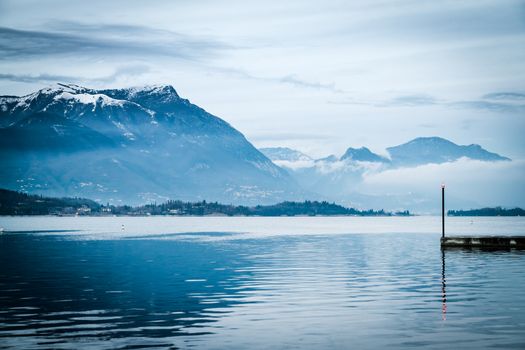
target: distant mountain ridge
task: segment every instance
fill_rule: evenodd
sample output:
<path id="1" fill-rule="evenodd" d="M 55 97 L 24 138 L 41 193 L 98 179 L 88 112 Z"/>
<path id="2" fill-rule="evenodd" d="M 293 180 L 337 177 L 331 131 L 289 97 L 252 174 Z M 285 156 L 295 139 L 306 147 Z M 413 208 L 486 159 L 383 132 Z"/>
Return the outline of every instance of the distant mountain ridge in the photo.
<path id="1" fill-rule="evenodd" d="M 271 147 L 269 148 L 260 148 L 259 150 L 269 158 L 273 161 L 309 161 L 313 159 L 311 157 L 299 151 L 295 150 L 285 147 Z"/>
<path id="2" fill-rule="evenodd" d="M 218 200 L 229 203 L 261 203 L 300 198 L 302 192 L 290 176 L 250 144 L 244 136 L 225 121 L 180 97 L 172 86 L 159 85 L 136 88 L 95 90 L 75 85 L 60 84 L 20 97 L 0 96 L 0 154 L 1 158 L 0 187 L 55 196 L 80 196 L 114 202 L 124 201 L 133 204 L 172 198 L 187 200 Z"/>
<path id="3" fill-rule="evenodd" d="M 343 155 L 315 159 L 302 152 L 285 147 L 265 148 L 258 150 L 238 131 L 226 122 L 183 98 L 169 84 L 130 88 L 97 90 L 70 84 L 59 84 L 24 96 L 0 96 L 0 186 L 9 189 L 58 197 L 66 196 L 92 198 L 100 202 L 140 204 L 147 202 L 175 199 L 186 201 L 216 201 L 241 205 L 268 204 L 289 200 L 298 201 L 306 199 L 335 200 L 347 205 L 366 207 L 387 200 L 385 196 L 358 193 L 366 176 L 394 169 L 457 161 L 462 158 L 491 162 L 510 160 L 506 157 L 488 151 L 478 145 L 459 145 L 439 137 L 420 137 L 403 144 L 387 148 L 385 155 L 376 153 L 365 147 L 347 149 Z M 404 195 L 398 198 L 391 195 L 388 199 L 393 205 L 386 207 L 395 210 L 411 208 L 405 203 L 422 203 L 419 199 Z M 403 204 L 396 207 L 396 201 Z"/>
<path id="4" fill-rule="evenodd" d="M 400 145 L 387 148 L 387 156 L 383 156 L 373 152 L 366 147 L 355 148 L 349 147 L 341 157 L 333 155 L 311 161 L 298 160 L 297 154 L 301 155 L 306 159 L 311 158 L 302 152 L 287 148 L 285 152 L 281 152 L 279 148 L 265 148 L 264 152 L 278 165 L 286 169 L 304 189 L 327 198 L 351 205 L 364 206 L 385 206 L 391 210 L 397 210 L 418 207 L 433 208 L 433 203 L 426 198 L 415 193 L 386 194 L 380 195 L 375 194 L 369 195 L 362 193 L 362 186 L 370 176 L 378 175 L 399 169 L 420 167 L 429 164 L 440 164 L 450 162 L 455 162 L 463 158 L 486 162 L 509 161 L 509 158 L 488 151 L 478 145 L 459 145 L 439 137 L 420 137 Z M 469 198 L 454 200 L 463 205 L 469 205 Z"/>
<path id="5" fill-rule="evenodd" d="M 419 137 L 401 145 L 387 148 L 393 164 L 399 166 L 414 166 L 432 163 L 436 164 L 454 161 L 464 157 L 475 160 L 488 161 L 507 161 L 511 159 L 488 151 L 476 144 L 466 145 L 458 145 L 448 140 L 438 137 Z"/>
<path id="6" fill-rule="evenodd" d="M 349 147 L 346 151 L 341 157 L 340 160 L 344 160 L 347 159 L 355 161 L 377 162 L 388 163 L 389 161 L 388 159 L 370 151 L 367 147 L 356 148 L 358 149 Z"/>
<path id="7" fill-rule="evenodd" d="M 373 152 L 366 147 L 355 148 L 349 147 L 341 157 L 337 157 L 332 155 L 315 161 L 333 162 L 342 161 L 362 162 L 383 163 L 401 167 L 415 166 L 433 163 L 437 164 L 442 163 L 455 161 L 463 157 L 475 160 L 488 161 L 507 161 L 511 159 L 489 151 L 477 144 L 465 145 L 459 145 L 440 137 L 419 137 L 400 145 L 386 148 L 389 158 L 385 157 Z M 288 148 L 276 147 L 270 147 L 261 149 L 270 159 L 280 161 L 288 161 L 311 160 L 312 158 L 300 151 Z"/>

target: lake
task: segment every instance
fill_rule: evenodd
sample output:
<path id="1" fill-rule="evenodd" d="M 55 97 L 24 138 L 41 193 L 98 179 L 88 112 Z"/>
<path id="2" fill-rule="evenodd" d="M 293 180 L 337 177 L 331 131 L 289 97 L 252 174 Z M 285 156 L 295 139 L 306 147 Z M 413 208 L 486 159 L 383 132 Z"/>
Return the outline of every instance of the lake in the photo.
<path id="1" fill-rule="evenodd" d="M 0 349 L 135 349 L 142 348 L 165 349 L 187 348 L 210 349 L 293 349 L 460 348 L 464 349 L 525 348 L 525 250 L 491 251 L 456 249 L 441 251 L 439 243 L 441 224 L 439 217 L 299 217 L 287 218 L 233 217 L 0 217 L 0 226 L 7 231 L 0 235 Z M 447 218 L 448 234 L 525 235 L 525 218 L 462 218 Z"/>

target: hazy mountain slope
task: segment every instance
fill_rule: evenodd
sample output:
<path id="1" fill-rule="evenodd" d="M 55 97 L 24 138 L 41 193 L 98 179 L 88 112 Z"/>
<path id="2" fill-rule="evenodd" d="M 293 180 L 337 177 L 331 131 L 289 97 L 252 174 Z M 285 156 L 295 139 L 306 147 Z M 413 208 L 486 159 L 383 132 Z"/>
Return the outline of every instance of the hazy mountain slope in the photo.
<path id="1" fill-rule="evenodd" d="M 103 200 L 137 203 L 155 199 L 176 198 L 187 200 L 201 199 L 240 203 L 274 202 L 279 200 L 300 198 L 301 191 L 286 172 L 274 164 L 247 141 L 242 134 L 225 122 L 179 96 L 171 86 L 158 86 L 132 89 L 94 90 L 71 85 L 60 85 L 53 88 L 47 88 L 23 97 L 0 97 L 0 134 L 7 136 L 0 144 L 2 163 L 0 186 L 18 190 L 64 196 L 81 196 Z"/>
<path id="2" fill-rule="evenodd" d="M 69 152 L 84 149 L 92 149 L 116 146 L 111 139 L 75 121 L 46 112 L 38 112 L 16 122 L 8 127 L 0 129 L 0 149 L 14 151 L 44 151 Z"/>
<path id="3" fill-rule="evenodd" d="M 340 159 L 343 160 L 349 159 L 354 161 L 373 162 L 377 162 L 388 163 L 389 161 L 388 159 L 370 151 L 367 147 L 356 148 L 358 149 L 349 147 Z"/>
<path id="4" fill-rule="evenodd" d="M 299 151 L 295 150 L 285 147 L 271 147 L 269 148 L 260 148 L 259 150 L 266 156 L 273 161 L 309 161 L 313 160 L 311 157 Z"/>

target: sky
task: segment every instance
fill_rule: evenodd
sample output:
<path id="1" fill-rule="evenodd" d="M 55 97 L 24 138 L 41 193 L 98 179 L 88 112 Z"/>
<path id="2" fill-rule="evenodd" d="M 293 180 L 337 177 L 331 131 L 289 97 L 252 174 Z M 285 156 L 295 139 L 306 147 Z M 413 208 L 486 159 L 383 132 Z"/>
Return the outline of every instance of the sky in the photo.
<path id="1" fill-rule="evenodd" d="M 347 147 L 366 146 L 382 154 L 387 147 L 403 143 L 419 136 L 441 136 L 460 144 L 478 143 L 489 150 L 517 160 L 525 158 L 525 1 L 507 0 L 438 1 L 406 0 L 243 1 L 239 0 L 209 1 L 23 1 L 0 0 L 0 95 L 23 95 L 58 82 L 75 83 L 94 88 L 138 86 L 148 84 L 172 84 L 180 95 L 229 122 L 258 147 L 284 146 L 298 149 L 314 157 L 343 154 Z"/>

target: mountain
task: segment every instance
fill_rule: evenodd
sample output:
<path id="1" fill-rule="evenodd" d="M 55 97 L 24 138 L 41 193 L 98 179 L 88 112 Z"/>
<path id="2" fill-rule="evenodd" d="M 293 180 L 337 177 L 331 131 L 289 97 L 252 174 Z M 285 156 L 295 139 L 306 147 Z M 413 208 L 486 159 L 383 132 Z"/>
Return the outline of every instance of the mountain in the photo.
<path id="1" fill-rule="evenodd" d="M 359 148 L 348 148 L 340 159 L 343 160 L 347 159 L 355 161 L 374 162 L 388 163 L 389 161 L 388 159 L 372 152 L 366 147 Z"/>
<path id="2" fill-rule="evenodd" d="M 510 160 L 510 159 L 488 151 L 484 149 L 479 145 L 475 144 L 468 145 L 458 145 L 448 140 L 438 137 L 419 137 L 404 144 L 387 148 L 394 166 L 400 167 L 413 166 L 435 163 L 436 164 L 455 161 L 463 157 L 475 160 L 488 161 L 495 161 Z"/>
<path id="3" fill-rule="evenodd" d="M 385 208 L 389 210 L 401 210 L 405 209 L 416 210 L 427 213 L 434 210 L 438 201 L 430 187 L 428 192 L 415 190 L 416 188 L 400 190 L 394 186 L 385 190 L 374 190 L 384 181 L 398 177 L 402 177 L 419 170 L 415 169 L 408 170 L 404 175 L 396 175 L 398 170 L 404 168 L 414 168 L 420 165 L 438 163 L 453 162 L 461 158 L 466 158 L 491 162 L 510 159 L 490 152 L 477 145 L 461 146 L 442 138 L 433 137 L 429 138 L 418 138 L 402 145 L 388 148 L 389 158 L 374 153 L 365 147 L 357 148 L 348 148 L 341 158 L 333 155 L 312 161 L 300 161 L 300 151 L 285 149 L 287 152 L 277 152 L 270 157 L 277 164 L 281 166 L 306 190 L 324 199 L 337 201 L 346 205 L 363 208 Z M 448 202 L 458 206 L 479 206 L 472 198 L 460 198 L 452 194 L 448 196 Z M 462 167 L 462 163 L 454 166 Z M 425 181 L 423 177 L 420 181 Z"/>
<path id="4" fill-rule="evenodd" d="M 331 163 L 339 161 L 340 159 L 336 156 L 332 154 L 333 155 L 331 155 L 318 159 L 315 160 L 316 163 L 323 163 L 323 162 L 327 163 Z"/>
<path id="5" fill-rule="evenodd" d="M 309 156 L 299 151 L 284 147 L 277 147 L 273 148 L 263 148 L 259 149 L 262 153 L 266 155 L 273 163 L 287 171 L 293 170 L 301 168 L 306 168 L 310 167 L 314 164 L 314 160 Z"/>
<path id="6" fill-rule="evenodd" d="M 56 152 L 68 152 L 77 151 L 83 149 L 89 149 L 104 148 L 114 146 L 113 140 L 73 120 L 65 119 L 56 115 L 45 112 L 38 112 L 14 123 L 8 127 L 0 129 L 0 149 L 4 151 L 9 150 L 13 152 L 27 151 Z"/>
<path id="7" fill-rule="evenodd" d="M 299 151 L 285 147 L 274 147 L 270 148 L 260 148 L 259 150 L 270 159 L 273 161 L 311 161 L 312 159 L 311 157 Z"/>
<path id="8" fill-rule="evenodd" d="M 341 196 L 345 196 L 350 188 L 354 189 L 359 185 L 363 173 L 370 169 L 375 169 L 385 166 L 389 160 L 375 154 L 366 148 L 355 149 L 349 148 L 343 157 L 338 157 L 334 155 L 318 159 L 314 159 L 300 151 L 284 147 L 275 147 L 273 148 L 265 148 L 259 149 L 265 154 L 275 163 L 287 171 L 301 187 L 310 193 L 311 198 L 315 198 L 323 200 L 332 198 L 345 199 Z"/>
<path id="9" fill-rule="evenodd" d="M 95 90 L 75 85 L 59 84 L 22 97 L 0 96 L 0 187 L 55 196 L 82 196 L 105 202 L 139 204 L 149 201 L 173 198 L 184 200 L 217 200 L 222 202 L 243 204 L 273 202 L 290 199 L 300 199 L 303 193 L 286 171 L 275 165 L 252 145 L 242 134 L 226 122 L 179 96 L 172 86 L 151 86 L 136 88 Z"/>

